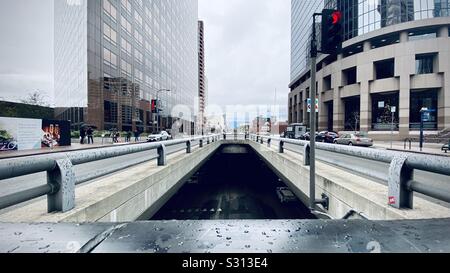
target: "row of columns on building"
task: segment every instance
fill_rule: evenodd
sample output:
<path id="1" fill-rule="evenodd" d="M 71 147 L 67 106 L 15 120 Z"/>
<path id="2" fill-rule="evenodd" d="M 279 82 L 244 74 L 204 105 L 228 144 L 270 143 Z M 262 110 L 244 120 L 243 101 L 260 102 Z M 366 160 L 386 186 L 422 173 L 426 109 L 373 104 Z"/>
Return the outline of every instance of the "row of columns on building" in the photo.
<path id="1" fill-rule="evenodd" d="M 410 76 L 415 73 L 408 68 L 415 67 L 415 59 L 411 59 L 410 55 L 396 55 L 395 67 L 402 67 L 408 69 L 398 69 L 394 75 L 399 78 L 399 136 L 409 136 L 410 127 L 410 99 L 411 81 Z M 370 91 L 370 82 L 375 79 L 374 72 L 373 63 L 368 63 L 357 67 L 358 75 L 357 77 L 360 84 L 360 115 L 359 119 L 361 131 L 371 131 L 372 127 L 372 101 Z M 439 53 L 446 56 L 440 56 L 440 60 L 447 60 L 448 63 L 439 66 L 445 67 L 444 80 L 441 91 L 438 95 L 438 107 L 439 129 L 450 128 L 450 51 L 446 51 Z M 344 124 L 345 116 L 345 107 L 343 99 L 340 96 L 339 87 L 342 80 L 342 73 L 332 73 L 333 107 L 333 131 L 343 131 L 345 128 Z M 326 103 L 322 101 L 322 95 L 320 90 L 323 90 L 323 81 L 319 79 L 318 82 L 319 107 L 320 109 L 318 122 L 319 124 L 319 130 L 328 130 L 328 108 Z M 404 31 L 400 33 L 400 43 L 404 43 L 408 41 L 409 37 L 409 31 Z M 439 28 L 438 37 L 448 37 L 448 26 Z M 303 118 L 304 123 L 309 124 L 309 119 L 307 113 L 307 106 L 303 103 Z M 363 47 L 363 53 L 372 50 L 371 41 L 365 41 Z M 339 54 L 336 61 L 343 60 L 343 55 Z M 301 120 L 300 115 L 300 111 L 298 111 L 297 120 Z M 305 91 L 303 96 L 307 95 Z"/>

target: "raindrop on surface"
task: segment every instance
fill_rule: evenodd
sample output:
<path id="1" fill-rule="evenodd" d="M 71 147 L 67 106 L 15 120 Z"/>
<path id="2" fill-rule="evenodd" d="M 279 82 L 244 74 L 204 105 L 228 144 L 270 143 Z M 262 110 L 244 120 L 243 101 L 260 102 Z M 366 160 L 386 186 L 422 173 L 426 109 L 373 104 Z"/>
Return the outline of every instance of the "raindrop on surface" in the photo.
<path id="1" fill-rule="evenodd" d="M 250 232 L 247 230 L 245 230 L 244 233 L 248 234 Z"/>
<path id="2" fill-rule="evenodd" d="M 179 241 L 178 246 L 183 246 L 184 244 L 184 242 L 180 242 Z"/>
<path id="3" fill-rule="evenodd" d="M 245 249 L 246 247 L 247 249 L 252 247 L 249 245 L 245 245 Z"/>
<path id="4" fill-rule="evenodd" d="M 269 250 L 268 248 L 267 253 L 273 253 L 273 252 L 270 248 Z"/>
<path id="5" fill-rule="evenodd" d="M 232 237 L 228 237 L 225 239 L 230 240 L 232 239 Z"/>

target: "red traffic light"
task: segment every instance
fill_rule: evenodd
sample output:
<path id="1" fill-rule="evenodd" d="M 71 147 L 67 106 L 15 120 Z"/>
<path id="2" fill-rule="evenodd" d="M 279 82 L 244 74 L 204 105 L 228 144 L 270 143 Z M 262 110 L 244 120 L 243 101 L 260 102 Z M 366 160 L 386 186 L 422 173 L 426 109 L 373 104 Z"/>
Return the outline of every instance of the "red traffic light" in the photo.
<path id="1" fill-rule="evenodd" d="M 343 14 L 339 11 L 334 11 L 332 14 L 332 23 L 333 25 L 337 24 L 341 21 L 342 15 Z"/>

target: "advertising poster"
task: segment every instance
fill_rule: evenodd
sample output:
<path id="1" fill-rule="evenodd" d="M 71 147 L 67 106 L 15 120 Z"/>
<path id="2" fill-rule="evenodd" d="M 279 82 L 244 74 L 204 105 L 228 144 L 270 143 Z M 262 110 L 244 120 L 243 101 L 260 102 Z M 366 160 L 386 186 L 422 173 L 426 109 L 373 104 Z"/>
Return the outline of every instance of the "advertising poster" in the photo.
<path id="1" fill-rule="evenodd" d="M 44 147 L 70 146 L 71 144 L 70 126 L 70 122 L 66 121 L 52 120 L 43 119 L 42 122 L 42 137 L 41 146 Z"/>
<path id="2" fill-rule="evenodd" d="M 12 118 L 0 117 L 0 151 L 23 150 L 40 149 L 41 145 L 42 131 L 42 120 L 36 119 L 30 119 Z"/>

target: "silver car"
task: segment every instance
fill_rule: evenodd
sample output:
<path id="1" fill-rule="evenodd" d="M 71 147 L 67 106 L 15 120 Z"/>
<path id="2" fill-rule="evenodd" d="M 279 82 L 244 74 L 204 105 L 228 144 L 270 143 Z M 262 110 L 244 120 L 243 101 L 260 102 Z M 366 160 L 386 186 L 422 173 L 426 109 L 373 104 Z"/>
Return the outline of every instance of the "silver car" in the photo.
<path id="1" fill-rule="evenodd" d="M 362 146 L 369 147 L 373 146 L 373 141 L 372 139 L 368 137 L 367 133 L 364 133 L 361 132 L 357 133 L 347 133 L 340 135 L 340 137 L 334 140 L 334 143 L 337 144 L 352 146 Z"/>

